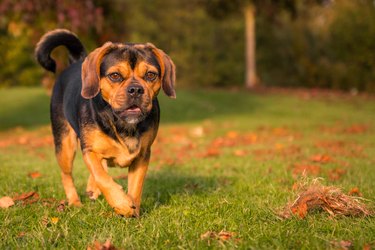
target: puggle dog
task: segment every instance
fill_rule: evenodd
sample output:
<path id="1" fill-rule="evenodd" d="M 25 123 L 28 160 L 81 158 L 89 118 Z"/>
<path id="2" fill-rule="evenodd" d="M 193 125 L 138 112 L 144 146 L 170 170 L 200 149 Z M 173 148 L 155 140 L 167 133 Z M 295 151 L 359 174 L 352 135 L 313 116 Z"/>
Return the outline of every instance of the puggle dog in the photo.
<path id="1" fill-rule="evenodd" d="M 90 173 L 86 191 L 91 199 L 95 199 L 102 193 L 116 213 L 128 217 L 139 217 L 143 184 L 148 167 L 151 153 L 150 149 L 157 134 L 160 114 L 157 96 L 161 87 L 167 96 L 175 99 L 175 67 L 170 57 L 150 43 L 143 44 L 117 43 L 108 42 L 87 55 L 82 44 L 75 34 L 65 29 L 58 29 L 47 33 L 42 37 L 36 47 L 35 53 L 38 63 L 47 70 L 52 72 L 56 72 L 56 63 L 51 57 L 51 53 L 57 46 L 64 46 L 68 49 L 70 65 L 57 77 L 52 93 L 50 111 L 56 158 L 61 169 L 62 181 L 69 205 L 81 206 L 81 202 L 76 190 L 72 175 L 73 162 L 79 141 L 85 163 Z M 121 186 L 115 182 L 107 172 L 108 166 L 128 167 L 128 190 L 126 194 Z"/>

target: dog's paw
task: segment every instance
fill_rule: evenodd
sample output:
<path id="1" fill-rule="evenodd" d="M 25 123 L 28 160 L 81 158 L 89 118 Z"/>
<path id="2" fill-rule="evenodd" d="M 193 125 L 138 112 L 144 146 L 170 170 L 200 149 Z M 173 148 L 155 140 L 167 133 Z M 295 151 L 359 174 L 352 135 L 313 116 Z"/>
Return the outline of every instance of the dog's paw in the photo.
<path id="1" fill-rule="evenodd" d="M 117 214 L 121 215 L 127 218 L 134 217 L 139 217 L 139 213 L 136 206 L 135 206 L 133 201 L 129 196 L 125 195 L 125 199 L 118 203 L 113 206 L 114 210 Z"/>
<path id="2" fill-rule="evenodd" d="M 90 200 L 95 200 L 101 195 L 101 191 L 98 189 L 94 190 L 88 190 L 86 191 L 86 195 L 88 196 Z"/>
<path id="3" fill-rule="evenodd" d="M 68 203 L 69 206 L 80 207 L 82 207 L 82 204 L 80 200 L 75 199 L 73 200 L 69 200 Z"/>
<path id="4" fill-rule="evenodd" d="M 96 183 L 91 176 L 90 177 L 87 184 L 86 191 L 87 196 L 92 200 L 96 200 L 101 194 L 102 193 Z"/>

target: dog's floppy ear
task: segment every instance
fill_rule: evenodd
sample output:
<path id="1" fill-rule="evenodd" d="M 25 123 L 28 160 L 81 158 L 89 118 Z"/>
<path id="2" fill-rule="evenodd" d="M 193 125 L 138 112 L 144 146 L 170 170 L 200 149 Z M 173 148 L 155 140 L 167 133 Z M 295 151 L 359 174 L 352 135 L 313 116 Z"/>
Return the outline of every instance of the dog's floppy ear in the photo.
<path id="1" fill-rule="evenodd" d="M 175 86 L 176 76 L 175 70 L 175 66 L 173 62 L 169 56 L 161 50 L 157 48 L 152 44 L 151 43 L 147 43 L 147 45 L 151 47 L 159 62 L 161 69 L 162 88 L 165 94 L 170 97 L 174 99 L 176 98 Z"/>
<path id="2" fill-rule="evenodd" d="M 82 80 L 82 89 L 81 93 L 82 97 L 86 99 L 90 99 L 96 96 L 100 91 L 100 87 L 99 83 L 100 77 L 100 65 L 104 56 L 109 52 L 116 47 L 113 43 L 107 42 L 102 46 L 96 49 L 87 56 L 84 61 L 82 65 L 82 72 L 81 76 Z"/>

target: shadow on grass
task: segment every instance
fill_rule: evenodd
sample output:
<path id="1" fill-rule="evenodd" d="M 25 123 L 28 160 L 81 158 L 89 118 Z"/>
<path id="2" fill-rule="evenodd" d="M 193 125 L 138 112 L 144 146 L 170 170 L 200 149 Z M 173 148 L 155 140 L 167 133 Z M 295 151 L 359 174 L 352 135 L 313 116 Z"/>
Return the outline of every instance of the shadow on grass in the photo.
<path id="1" fill-rule="evenodd" d="M 149 213 L 161 205 L 169 205 L 174 196 L 204 196 L 213 192 L 219 188 L 225 188 L 232 180 L 214 176 L 205 176 L 183 173 L 170 167 L 159 171 L 148 174 L 145 184 L 144 189 L 142 206 L 143 214 Z"/>
<path id="2" fill-rule="evenodd" d="M 198 121 L 218 116 L 227 116 L 245 113 L 251 113 L 253 109 L 257 106 L 257 99 L 252 95 L 246 92 L 229 92 L 222 90 L 212 90 L 190 91 L 182 90 L 178 92 L 178 96 L 176 100 L 170 99 L 162 93 L 159 95 L 159 99 L 161 108 L 161 124 Z M 0 90 L 0 130 L 7 130 L 19 126 L 26 128 L 33 128 L 42 125 L 49 125 L 49 106 L 50 98 L 42 88 L 15 88 L 13 89 L 4 89 Z"/>

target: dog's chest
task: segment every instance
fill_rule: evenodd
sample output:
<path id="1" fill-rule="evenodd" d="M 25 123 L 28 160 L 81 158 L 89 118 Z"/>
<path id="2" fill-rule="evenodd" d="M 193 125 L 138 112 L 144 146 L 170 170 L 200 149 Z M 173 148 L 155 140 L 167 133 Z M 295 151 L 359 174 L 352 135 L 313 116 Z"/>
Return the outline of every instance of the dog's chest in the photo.
<path id="1" fill-rule="evenodd" d="M 114 155 L 113 162 L 117 165 L 121 167 L 125 167 L 129 166 L 132 161 L 139 155 L 140 150 L 139 139 L 131 137 L 129 138 L 125 138 L 122 142 L 117 144 L 118 149 L 118 153 Z"/>
<path id="2" fill-rule="evenodd" d="M 139 156 L 141 149 L 140 141 L 137 137 L 132 137 L 118 138 L 118 140 L 109 137 L 103 133 L 99 131 L 95 131 L 95 133 L 91 136 L 92 142 L 91 147 L 92 151 L 100 155 L 103 159 L 107 159 L 110 164 L 108 165 L 113 165 L 113 164 L 117 165 L 121 167 L 126 167 L 130 165 L 133 161 L 133 160 Z"/>

